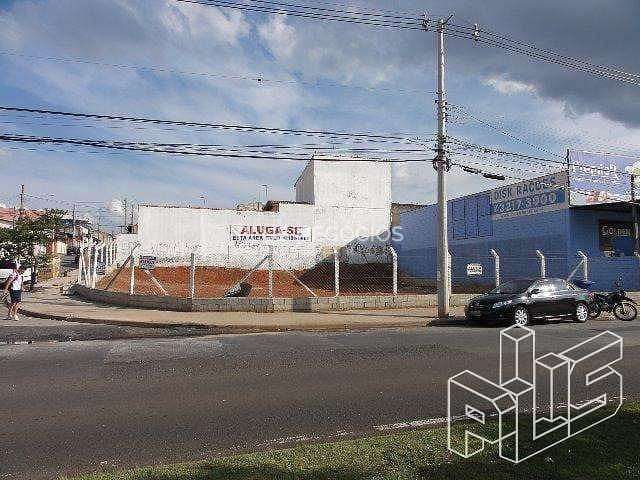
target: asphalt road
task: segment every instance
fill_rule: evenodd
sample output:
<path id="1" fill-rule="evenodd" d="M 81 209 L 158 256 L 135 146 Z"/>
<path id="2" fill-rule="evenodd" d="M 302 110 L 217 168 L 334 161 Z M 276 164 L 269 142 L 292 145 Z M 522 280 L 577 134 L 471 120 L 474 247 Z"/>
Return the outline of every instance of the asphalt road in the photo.
<path id="1" fill-rule="evenodd" d="M 442 325 L 423 328 L 334 333 L 292 333 L 218 336 L 191 338 L 97 341 L 0 346 L 1 379 L 0 478 L 40 479 L 113 468 L 196 460 L 224 452 L 273 448 L 300 440 L 333 439 L 375 431 L 374 426 L 445 416 L 446 378 L 467 368 L 495 379 L 498 359 L 498 329 Z M 567 323 L 536 326 L 538 352 L 559 351 L 608 328 L 624 337 L 626 355 L 618 368 L 625 377 L 625 395 L 640 393 L 640 377 L 636 371 L 640 356 L 640 322 L 597 321 L 582 325 Z"/>
<path id="2" fill-rule="evenodd" d="M 174 337 L 191 337 L 209 335 L 220 333 L 212 329 L 189 327 L 161 328 L 155 328 L 109 325 L 72 322 L 35 318 L 20 314 L 19 321 L 8 320 L 4 318 L 4 310 L 0 307 L 0 347 L 4 344 L 54 342 L 62 342 L 92 340 L 105 340 Z"/>

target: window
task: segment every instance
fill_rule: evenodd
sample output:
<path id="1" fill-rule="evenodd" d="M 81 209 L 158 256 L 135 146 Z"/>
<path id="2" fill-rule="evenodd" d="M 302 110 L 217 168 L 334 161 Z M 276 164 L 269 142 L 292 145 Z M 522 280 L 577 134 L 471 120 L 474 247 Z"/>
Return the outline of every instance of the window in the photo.
<path id="1" fill-rule="evenodd" d="M 537 282 L 534 288 L 540 289 L 541 293 L 548 293 L 566 290 L 568 289 L 567 283 L 563 280 L 559 279 L 545 279 Z"/>

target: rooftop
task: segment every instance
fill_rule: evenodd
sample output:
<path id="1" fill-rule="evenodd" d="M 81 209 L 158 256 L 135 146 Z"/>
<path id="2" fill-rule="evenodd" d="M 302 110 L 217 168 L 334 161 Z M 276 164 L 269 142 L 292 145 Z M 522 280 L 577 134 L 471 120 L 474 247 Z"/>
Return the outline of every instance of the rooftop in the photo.
<path id="1" fill-rule="evenodd" d="M 20 216 L 20 210 L 12 208 L 0 207 L 0 221 L 5 222 L 12 222 Z M 42 215 L 43 211 L 33 210 L 23 210 L 22 215 L 30 219 L 34 219 Z"/>

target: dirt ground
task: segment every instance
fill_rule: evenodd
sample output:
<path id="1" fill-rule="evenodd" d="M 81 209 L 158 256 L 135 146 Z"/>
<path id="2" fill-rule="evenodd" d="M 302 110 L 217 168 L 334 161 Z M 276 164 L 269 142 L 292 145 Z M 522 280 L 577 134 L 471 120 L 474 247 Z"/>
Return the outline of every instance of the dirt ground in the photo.
<path id="1" fill-rule="evenodd" d="M 293 278 L 296 277 L 318 296 L 334 296 L 334 269 L 333 264 L 321 264 L 312 269 L 301 271 L 274 271 L 274 297 L 310 297 L 310 293 Z M 345 264 L 340 266 L 340 295 L 371 295 L 391 293 L 393 288 L 391 264 L 349 265 Z M 248 271 L 240 269 L 216 267 L 197 267 L 195 277 L 195 298 L 216 298 L 224 296 L 226 292 L 246 275 Z M 155 278 L 171 296 L 187 297 L 189 293 L 189 266 L 157 267 L 151 272 Z M 125 268 L 101 280 L 98 287 L 114 291 L 129 292 L 130 268 Z M 252 287 L 249 297 L 268 297 L 268 271 L 260 270 L 255 272 L 246 280 Z M 162 293 L 154 284 L 150 277 L 143 270 L 135 269 L 135 294 L 157 295 Z M 407 287 L 402 290 L 407 293 Z"/>

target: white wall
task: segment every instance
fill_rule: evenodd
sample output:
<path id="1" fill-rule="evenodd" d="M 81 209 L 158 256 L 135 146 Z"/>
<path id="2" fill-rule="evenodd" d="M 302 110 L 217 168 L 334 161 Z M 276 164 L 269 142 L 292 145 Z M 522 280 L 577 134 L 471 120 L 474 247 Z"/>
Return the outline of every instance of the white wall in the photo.
<path id="1" fill-rule="evenodd" d="M 331 251 L 331 247 L 345 248 L 343 253 L 346 260 L 355 263 L 387 260 L 386 252 L 381 255 L 363 254 L 362 248 L 353 248 L 373 242 L 357 238 L 383 234 L 389 230 L 391 215 L 391 172 L 389 164 L 368 162 L 326 161 L 311 161 L 296 184 L 296 197 L 300 202 L 315 198 L 315 204 L 280 204 L 278 211 L 256 211 L 140 205 L 137 239 L 141 243 L 140 254 L 157 256 L 160 264 L 187 264 L 192 251 L 196 252 L 199 264 L 246 268 L 251 268 L 269 252 L 268 244 L 238 245 L 231 239 L 231 227 L 235 225 L 312 227 L 311 241 L 278 241 L 273 245 L 275 260 L 284 268 L 308 268 L 315 264 Z"/>
<path id="2" fill-rule="evenodd" d="M 121 266 L 124 261 L 130 256 L 131 250 L 138 242 L 138 234 L 117 234 L 115 239 L 117 251 L 116 256 L 116 265 Z"/>
<path id="3" fill-rule="evenodd" d="M 295 189 L 295 198 L 296 202 L 314 204 L 314 179 L 313 175 L 314 171 L 314 165 L 313 161 L 308 162 L 300 176 L 294 185 Z"/>
<path id="4" fill-rule="evenodd" d="M 387 210 L 390 215 L 391 201 L 391 167 L 389 163 L 352 161 L 316 161 L 314 163 L 314 204 L 323 205 L 349 207 L 379 208 Z"/>

